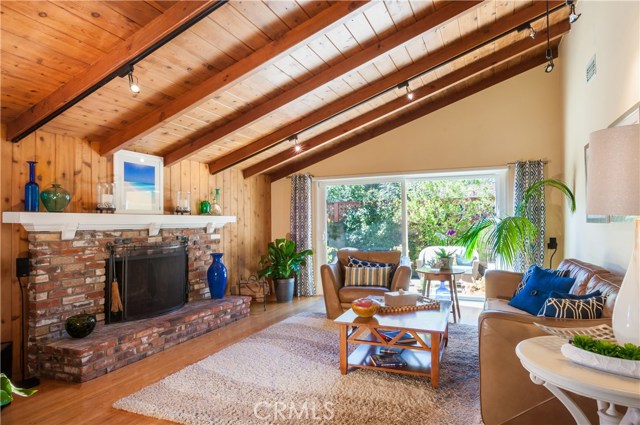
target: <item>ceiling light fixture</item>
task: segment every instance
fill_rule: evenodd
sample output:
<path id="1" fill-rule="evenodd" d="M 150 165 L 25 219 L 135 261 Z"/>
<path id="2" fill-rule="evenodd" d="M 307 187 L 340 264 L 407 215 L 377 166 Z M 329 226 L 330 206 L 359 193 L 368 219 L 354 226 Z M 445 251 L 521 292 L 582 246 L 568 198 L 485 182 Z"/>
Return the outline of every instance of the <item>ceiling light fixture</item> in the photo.
<path id="1" fill-rule="evenodd" d="M 574 23 L 580 18 L 581 14 L 576 14 L 575 5 L 575 1 L 571 0 L 567 0 L 566 3 L 570 8 L 569 22 L 572 24 Z"/>
<path id="2" fill-rule="evenodd" d="M 553 71 L 554 67 L 553 56 L 550 44 L 550 35 L 549 14 L 549 0 L 546 0 L 546 22 L 547 44 L 545 56 L 548 61 L 550 62 L 546 65 L 544 69 L 545 73 L 549 73 Z"/>
<path id="3" fill-rule="evenodd" d="M 411 101 L 414 99 L 414 94 L 410 89 L 409 84 L 409 80 L 406 81 L 398 85 L 397 88 L 400 89 L 405 88 L 406 90 L 406 95 L 408 100 Z"/>
<path id="4" fill-rule="evenodd" d="M 537 35 L 537 31 L 532 27 L 530 23 L 526 23 L 526 24 L 521 25 L 515 29 L 519 32 L 527 30 L 529 31 L 529 37 L 533 39 L 535 39 L 536 35 Z"/>
<path id="5" fill-rule="evenodd" d="M 296 153 L 300 153 L 302 151 L 302 147 L 299 145 L 297 135 L 292 135 L 288 140 L 294 143 L 294 148 L 293 148 Z"/>
<path id="6" fill-rule="evenodd" d="M 135 94 L 140 93 L 140 88 L 138 84 L 138 78 L 133 75 L 133 66 L 132 66 L 130 71 L 128 74 L 129 87 L 131 91 L 131 92 Z"/>

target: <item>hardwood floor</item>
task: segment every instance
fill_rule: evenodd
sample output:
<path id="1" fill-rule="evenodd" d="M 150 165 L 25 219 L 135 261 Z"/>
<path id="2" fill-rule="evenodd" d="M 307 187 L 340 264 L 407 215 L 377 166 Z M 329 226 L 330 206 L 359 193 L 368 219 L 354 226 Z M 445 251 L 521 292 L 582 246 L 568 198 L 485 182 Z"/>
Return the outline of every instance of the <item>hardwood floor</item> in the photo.
<path id="1" fill-rule="evenodd" d="M 303 311 L 311 311 L 324 312 L 324 305 L 322 297 L 296 299 L 290 304 L 269 303 L 265 312 L 260 304 L 252 304 L 250 317 L 184 343 L 98 378 L 82 384 L 70 384 L 48 380 L 43 380 L 38 388 L 39 392 L 30 398 L 16 397 L 11 405 L 1 411 L 0 420 L 3 425 L 12 424 L 18 425 L 35 424 L 59 425 L 74 424 L 144 425 L 172 423 L 113 409 L 112 404 L 117 400 L 165 377 L 279 321 Z M 481 303 L 462 303 L 462 323 L 476 324 Z"/>

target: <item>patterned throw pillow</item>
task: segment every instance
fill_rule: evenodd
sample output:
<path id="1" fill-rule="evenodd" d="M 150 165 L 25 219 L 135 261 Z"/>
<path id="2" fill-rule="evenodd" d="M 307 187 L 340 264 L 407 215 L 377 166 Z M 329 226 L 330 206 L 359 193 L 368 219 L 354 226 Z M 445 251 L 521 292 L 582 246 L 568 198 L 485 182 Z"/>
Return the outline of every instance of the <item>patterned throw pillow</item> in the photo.
<path id="1" fill-rule="evenodd" d="M 603 310 L 606 297 L 602 296 L 600 291 L 596 291 L 589 294 L 579 296 L 577 295 L 560 293 L 552 291 L 537 315 L 540 316 L 557 318 L 580 319 L 596 319 L 602 317 Z"/>
<path id="2" fill-rule="evenodd" d="M 363 286 L 388 287 L 389 277 L 391 271 L 391 267 L 382 267 L 378 266 L 374 267 L 366 267 L 362 266 L 358 267 L 351 267 L 347 266 L 345 269 L 345 286 Z"/>
<path id="3" fill-rule="evenodd" d="M 348 256 L 348 261 L 346 267 L 356 267 L 354 268 L 363 267 L 389 267 L 390 269 L 387 285 L 386 286 L 390 287 L 396 265 L 393 263 L 386 263 L 361 260 L 354 257 Z"/>
<path id="4" fill-rule="evenodd" d="M 517 287 L 514 293 L 514 297 L 523 289 L 527 282 L 533 272 L 533 268 L 538 266 L 532 265 L 523 275 L 520 282 Z M 546 268 L 540 268 L 543 270 L 548 272 L 553 273 L 560 277 L 570 277 L 570 269 L 559 270 Z"/>

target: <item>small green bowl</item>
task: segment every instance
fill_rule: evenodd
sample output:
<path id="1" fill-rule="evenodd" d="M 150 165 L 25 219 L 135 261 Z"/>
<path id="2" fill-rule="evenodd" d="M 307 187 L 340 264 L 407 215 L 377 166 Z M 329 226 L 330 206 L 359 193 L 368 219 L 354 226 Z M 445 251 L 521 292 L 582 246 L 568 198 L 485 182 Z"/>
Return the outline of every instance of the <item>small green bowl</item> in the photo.
<path id="1" fill-rule="evenodd" d="M 69 317 L 65 322 L 65 329 L 70 336 L 74 338 L 83 338 L 89 335 L 94 329 L 96 325 L 96 316 L 93 314 L 79 314 Z"/>

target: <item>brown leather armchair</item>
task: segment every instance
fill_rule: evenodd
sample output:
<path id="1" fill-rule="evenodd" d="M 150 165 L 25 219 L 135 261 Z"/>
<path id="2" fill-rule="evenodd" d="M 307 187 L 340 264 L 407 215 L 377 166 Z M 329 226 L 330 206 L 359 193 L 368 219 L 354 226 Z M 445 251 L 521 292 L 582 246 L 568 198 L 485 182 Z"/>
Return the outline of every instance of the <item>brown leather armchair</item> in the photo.
<path id="1" fill-rule="evenodd" d="M 341 315 L 345 309 L 349 308 L 353 300 L 371 295 L 382 295 L 388 291 L 408 290 L 411 278 L 411 269 L 409 257 L 403 257 L 399 251 L 362 251 L 351 248 L 343 248 L 338 251 L 336 259 L 332 262 L 321 266 L 321 278 L 323 287 L 327 318 L 334 319 Z M 390 263 L 398 265 L 394 272 L 390 288 L 378 287 L 362 287 L 344 286 L 345 267 L 348 262 L 348 255 L 366 261 Z"/>

